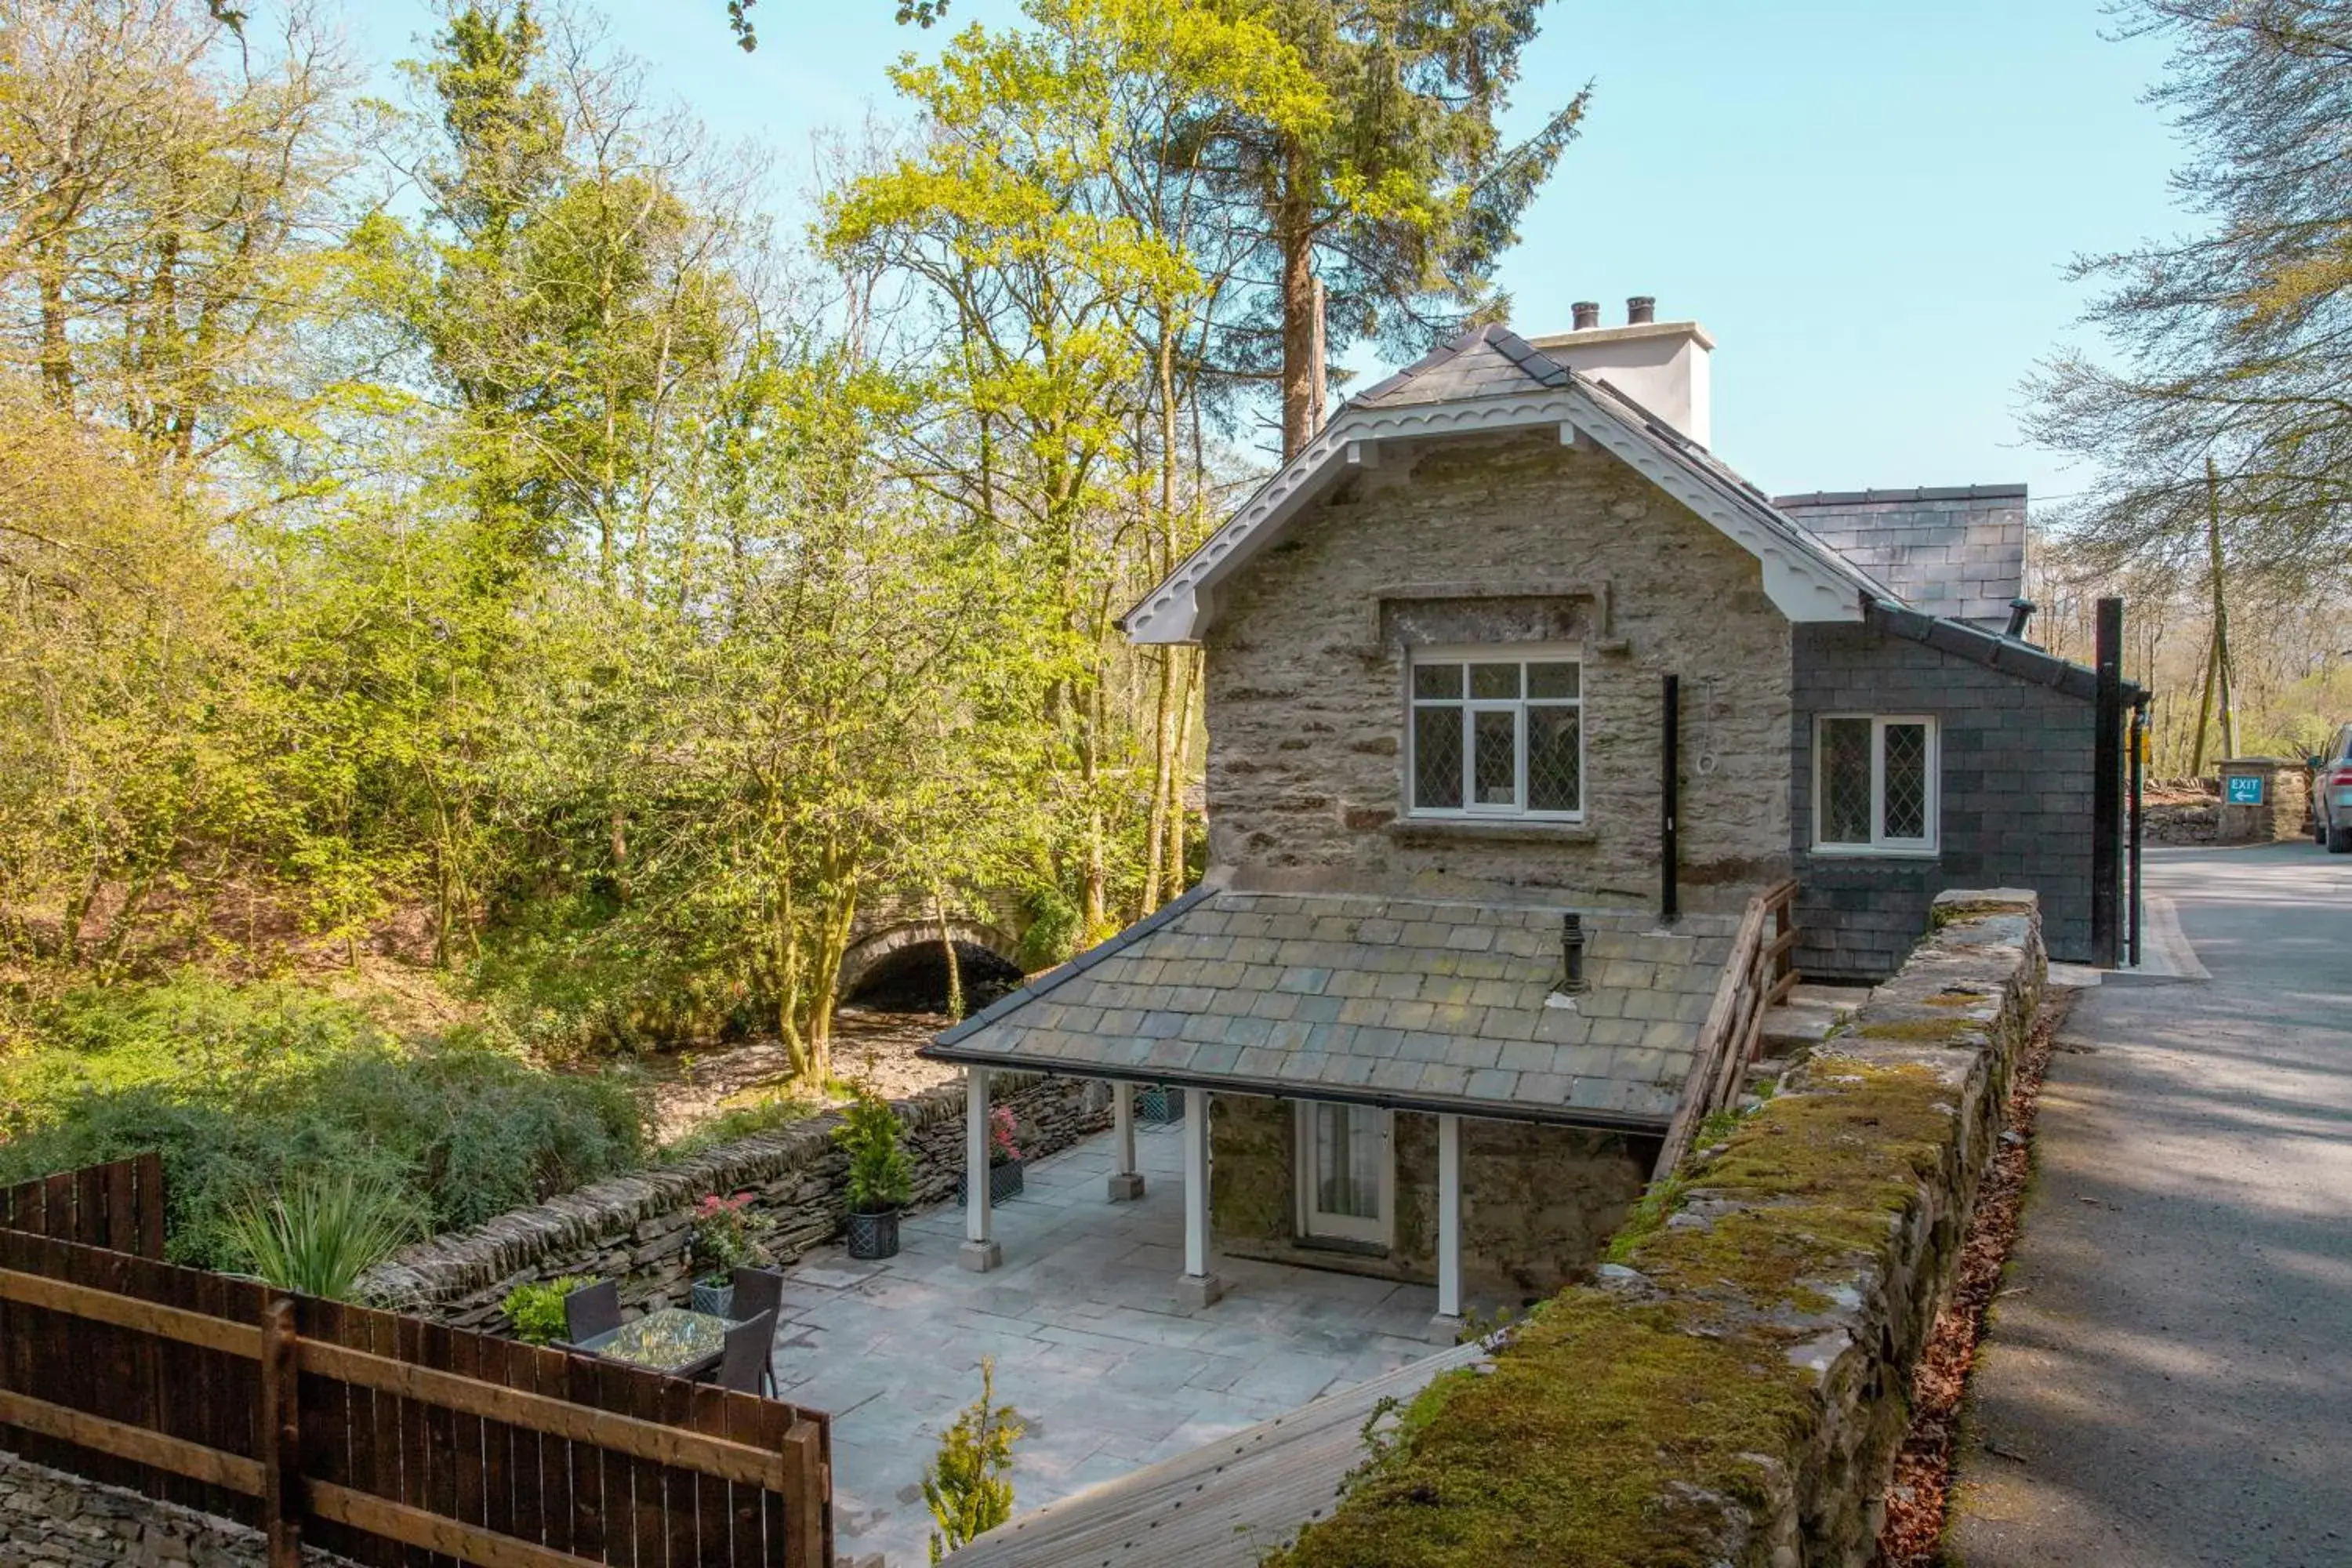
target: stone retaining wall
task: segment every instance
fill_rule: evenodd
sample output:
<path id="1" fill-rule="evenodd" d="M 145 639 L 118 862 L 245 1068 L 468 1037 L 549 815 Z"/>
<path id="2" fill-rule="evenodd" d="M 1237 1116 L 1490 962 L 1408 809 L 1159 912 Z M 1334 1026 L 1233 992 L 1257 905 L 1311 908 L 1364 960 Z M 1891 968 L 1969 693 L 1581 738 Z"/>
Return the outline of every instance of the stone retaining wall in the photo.
<path id="1" fill-rule="evenodd" d="M 267 1554 L 261 1532 L 239 1524 L 76 1476 L 59 1473 L 0 1451 L 0 1568 L 263 1568 Z M 347 1568 L 342 1560 L 314 1549 L 305 1549 L 304 1562 Z"/>
<path id="2" fill-rule="evenodd" d="M 458 1327 L 504 1332 L 508 1326 L 499 1304 L 516 1285 L 570 1275 L 618 1279 L 625 1306 L 636 1310 L 684 1303 L 688 1296 L 690 1211 L 705 1194 L 756 1193 L 755 1209 L 775 1222 L 768 1242 L 785 1259 L 838 1235 L 845 1212 L 845 1159 L 830 1136 L 841 1117 L 829 1112 L 663 1166 L 608 1180 L 406 1249 L 362 1280 L 363 1290 L 399 1310 Z M 1110 1124 L 1110 1089 L 1105 1082 L 1000 1072 L 992 1078 L 992 1100 L 1015 1113 L 1018 1143 L 1026 1157 L 1052 1153 Z M 963 1168 L 964 1085 L 955 1081 L 891 1103 L 907 1128 L 917 1206 L 949 1198 Z"/>
<path id="3" fill-rule="evenodd" d="M 1892 1461 L 1907 1423 L 1907 1384 L 1951 1279 L 1975 1194 L 1998 1136 L 2011 1071 L 2042 1000 L 2047 972 L 2034 895 L 2009 889 L 1941 894 L 1928 935 L 1848 1025 L 1787 1076 L 1781 1092 L 1735 1123 L 1711 1122 L 1685 1167 L 1660 1186 L 1613 1245 L 1600 1284 L 1561 1292 L 1519 1326 L 1486 1375 L 1449 1374 L 1403 1423 L 1412 1436 L 1377 1460 L 1338 1510 L 1274 1561 L 1284 1568 L 1331 1568 L 1376 1561 L 1390 1568 L 1689 1563 L 1739 1568 L 1861 1567 L 1873 1559 Z"/>

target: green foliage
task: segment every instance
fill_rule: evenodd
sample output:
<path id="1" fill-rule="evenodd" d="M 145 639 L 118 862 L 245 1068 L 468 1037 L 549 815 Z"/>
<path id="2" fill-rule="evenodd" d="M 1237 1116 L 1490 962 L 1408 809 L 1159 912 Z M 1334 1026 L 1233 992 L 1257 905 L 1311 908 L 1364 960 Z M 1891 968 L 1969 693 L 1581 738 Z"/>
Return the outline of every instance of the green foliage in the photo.
<path id="1" fill-rule="evenodd" d="M 872 1093 L 859 1093 L 844 1110 L 844 1122 L 834 1131 L 834 1138 L 849 1155 L 846 1181 L 848 1204 L 853 1213 L 877 1213 L 902 1208 L 911 1198 L 913 1168 L 903 1144 L 903 1125 L 889 1102 Z"/>
<path id="2" fill-rule="evenodd" d="M 923 1494 L 938 1528 L 929 1537 L 929 1562 L 936 1565 L 945 1555 L 1011 1519 L 1013 1497 L 1010 1476 L 1013 1443 L 1026 1430 L 1015 1409 L 993 1402 L 993 1357 L 982 1362 L 982 1389 L 979 1399 L 961 1412 L 945 1435 L 922 1482 Z"/>
<path id="3" fill-rule="evenodd" d="M 791 1093 L 772 1093 L 748 1104 L 731 1105 L 696 1125 L 690 1132 L 662 1147 L 661 1157 L 671 1161 L 734 1142 L 761 1133 L 789 1128 L 823 1112 L 823 1104 Z"/>
<path id="4" fill-rule="evenodd" d="M 222 1225 L 223 1244 L 239 1271 L 252 1273 L 276 1287 L 329 1300 L 355 1300 L 355 1285 L 363 1273 L 386 1258 L 415 1234 L 415 1216 L 404 1194 L 387 1183 L 346 1173 L 339 1175 L 314 1173 L 299 1176 L 270 1198 L 252 1197 L 229 1210 Z"/>
<path id="5" fill-rule="evenodd" d="M 548 1073 L 513 1054 L 467 1039 L 403 1048 L 355 1010 L 283 984 L 240 989 L 190 977 L 163 986 L 83 990 L 28 1011 L 33 1022 L 5 1062 L 15 1135 L 0 1145 L 0 1183 L 159 1150 L 166 1168 L 172 1257 L 205 1267 L 236 1267 L 228 1216 L 257 1194 L 291 1191 L 307 1176 L 330 1173 L 395 1190 L 420 1230 L 466 1226 L 634 1165 L 644 1152 L 643 1110 L 631 1086 L 614 1075 Z"/>
<path id="6" fill-rule="evenodd" d="M 1016 960 L 1024 973 L 1034 973 L 1058 965 L 1075 954 L 1082 931 L 1081 913 L 1076 904 L 1058 888 L 1047 887 L 1032 891 L 1024 900 L 1024 913 L 1028 922 L 1023 932 Z"/>
<path id="7" fill-rule="evenodd" d="M 523 1342 L 544 1346 L 564 1339 L 568 1331 L 564 1300 L 570 1293 L 594 1282 L 587 1277 L 563 1276 L 551 1280 L 528 1283 L 514 1288 L 501 1301 L 500 1308 Z"/>

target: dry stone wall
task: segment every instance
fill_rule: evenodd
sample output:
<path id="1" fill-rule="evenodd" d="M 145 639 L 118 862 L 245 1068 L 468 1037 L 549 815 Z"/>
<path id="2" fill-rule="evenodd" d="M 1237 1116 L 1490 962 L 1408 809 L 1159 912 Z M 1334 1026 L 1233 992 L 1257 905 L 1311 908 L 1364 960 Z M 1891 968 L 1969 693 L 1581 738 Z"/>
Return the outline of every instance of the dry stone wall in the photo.
<path id="1" fill-rule="evenodd" d="M 1273 1561 L 1282 1568 L 1470 1568 L 1500 1562 L 1538 1568 L 1673 1562 L 1748 1568 L 1862 1568 L 1874 1558 L 1890 1468 L 1907 1422 L 1907 1384 L 1949 1286 L 1979 1183 L 1999 1136 L 2011 1076 L 2042 997 L 2047 969 L 2033 893 L 2004 889 L 1940 895 L 1929 935 L 1846 1026 L 1788 1075 L 1782 1091 L 1733 1126 L 1709 1127 L 1706 1142 L 1613 1246 L 1599 1285 L 1563 1290 L 1529 1319 L 1482 1374 L 1442 1378 L 1407 1425 L 1414 1436 L 1374 1464 L 1336 1513 Z"/>
<path id="2" fill-rule="evenodd" d="M 268 1553 L 260 1532 L 239 1524 L 79 1477 L 54 1471 L 0 1451 L 0 1568 L 264 1568 Z M 341 1566 L 344 1560 L 307 1548 L 305 1563 Z"/>
<path id="3" fill-rule="evenodd" d="M 509 1328 L 499 1304 L 515 1286 L 572 1275 L 619 1279 L 624 1307 L 645 1310 L 684 1303 L 688 1294 L 690 1218 L 704 1194 L 754 1193 L 753 1209 L 773 1222 L 768 1243 L 788 1258 L 838 1235 L 845 1215 L 845 1159 L 831 1137 L 839 1114 L 830 1112 L 664 1166 L 609 1180 L 407 1249 L 362 1281 L 369 1294 L 401 1310 L 455 1326 L 499 1332 Z M 1014 1113 L 1017 1141 L 1026 1157 L 1051 1153 L 1109 1125 L 1110 1088 L 1103 1082 L 1001 1072 L 992 1078 L 992 1100 Z M 892 1102 L 906 1129 L 917 1207 L 949 1197 L 963 1168 L 964 1088 L 956 1081 Z"/>

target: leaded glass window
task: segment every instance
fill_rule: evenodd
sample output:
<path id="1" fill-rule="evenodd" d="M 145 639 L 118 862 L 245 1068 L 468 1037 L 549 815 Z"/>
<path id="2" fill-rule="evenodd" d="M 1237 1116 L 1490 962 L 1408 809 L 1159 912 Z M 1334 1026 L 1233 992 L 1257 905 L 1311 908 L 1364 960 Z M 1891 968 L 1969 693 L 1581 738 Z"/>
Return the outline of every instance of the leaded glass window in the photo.
<path id="1" fill-rule="evenodd" d="M 1580 664 L 1567 654 L 1496 658 L 1496 649 L 1419 652 L 1412 668 L 1409 779 L 1413 814 L 1423 816 L 1500 816 L 1575 820 L 1581 814 L 1582 744 Z"/>
<path id="2" fill-rule="evenodd" d="M 1838 850 L 1927 851 L 1937 847 L 1935 724 L 1928 718 L 1834 715 L 1819 720 L 1815 751 L 1816 847 Z"/>

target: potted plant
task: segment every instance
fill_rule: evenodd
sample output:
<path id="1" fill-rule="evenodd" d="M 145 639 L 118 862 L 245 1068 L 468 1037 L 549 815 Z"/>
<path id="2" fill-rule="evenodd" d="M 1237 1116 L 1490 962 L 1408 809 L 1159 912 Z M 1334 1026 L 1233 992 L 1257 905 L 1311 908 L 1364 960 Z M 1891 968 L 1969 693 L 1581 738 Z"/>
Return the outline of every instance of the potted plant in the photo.
<path id="1" fill-rule="evenodd" d="M 1019 1194 L 1024 1191 L 1024 1158 L 1015 1140 L 1016 1121 L 1009 1107 L 993 1107 L 990 1119 L 989 1151 L 990 1154 L 989 1194 L 992 1205 Z M 966 1194 L 965 1177 L 958 1176 L 958 1197 L 961 1201 Z"/>
<path id="2" fill-rule="evenodd" d="M 690 1226 L 689 1258 L 694 1273 L 690 1292 L 690 1306 L 696 1310 L 726 1317 L 732 1301 L 731 1270 L 738 1267 L 768 1263 L 771 1259 L 760 1238 L 770 1226 L 768 1217 L 750 1212 L 754 1194 L 747 1191 L 727 1198 L 707 1194 L 696 1208 Z"/>
<path id="3" fill-rule="evenodd" d="M 833 1135 L 848 1155 L 846 1241 L 850 1257 L 871 1261 L 898 1254 L 899 1211 L 911 1198 L 912 1166 L 903 1146 L 903 1128 L 889 1102 L 870 1092 L 860 1092 L 845 1110 L 844 1121 Z"/>

